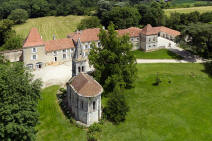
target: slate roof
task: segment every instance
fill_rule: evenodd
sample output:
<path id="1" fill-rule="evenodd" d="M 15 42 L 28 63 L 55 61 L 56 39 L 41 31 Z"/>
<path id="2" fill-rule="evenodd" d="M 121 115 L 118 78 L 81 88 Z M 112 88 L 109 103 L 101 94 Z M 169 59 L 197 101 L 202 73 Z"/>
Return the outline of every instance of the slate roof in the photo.
<path id="1" fill-rule="evenodd" d="M 24 48 L 27 47 L 41 46 L 45 44 L 44 43 L 37 29 L 38 28 L 32 28 L 26 39 L 24 43 L 24 47 L 23 45 Z"/>
<path id="2" fill-rule="evenodd" d="M 95 80 L 90 76 L 87 74 L 83 73 L 79 73 L 79 74 L 71 79 L 70 85 L 80 96 L 87 97 L 94 97 L 102 93 L 103 91 L 103 89 L 101 85 Z"/>

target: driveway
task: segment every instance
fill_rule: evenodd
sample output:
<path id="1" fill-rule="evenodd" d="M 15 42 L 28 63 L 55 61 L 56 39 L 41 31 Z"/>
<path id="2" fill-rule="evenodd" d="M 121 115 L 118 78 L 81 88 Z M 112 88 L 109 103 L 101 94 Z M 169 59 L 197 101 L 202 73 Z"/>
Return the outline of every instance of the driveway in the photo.
<path id="1" fill-rule="evenodd" d="M 65 63 L 60 65 L 54 66 L 46 66 L 46 67 L 39 70 L 33 71 L 32 74 L 33 74 L 35 79 L 36 79 L 40 78 L 43 82 L 43 88 L 53 85 L 64 85 L 72 76 L 72 64 L 71 62 L 67 62 Z"/>

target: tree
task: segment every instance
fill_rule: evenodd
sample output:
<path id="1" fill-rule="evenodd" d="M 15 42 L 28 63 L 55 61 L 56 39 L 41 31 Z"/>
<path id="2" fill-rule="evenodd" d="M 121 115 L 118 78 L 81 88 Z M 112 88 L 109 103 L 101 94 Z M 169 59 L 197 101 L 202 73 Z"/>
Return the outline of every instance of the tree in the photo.
<path id="1" fill-rule="evenodd" d="M 11 13 L 8 17 L 8 19 L 13 20 L 15 24 L 20 24 L 26 22 L 26 21 L 28 18 L 28 14 L 26 10 L 22 9 L 16 9 L 12 11 L 11 12 Z"/>
<path id="2" fill-rule="evenodd" d="M 21 63 L 14 63 L 12 64 L 0 64 L 0 121 L 0 140 L 5 141 L 11 140 L 16 141 L 30 141 L 35 140 L 35 135 L 36 133 L 35 126 L 38 121 L 38 117 L 37 106 L 40 96 L 41 80 L 33 80 L 32 76 L 29 71 L 26 71 Z"/>
<path id="3" fill-rule="evenodd" d="M 0 23 L 0 46 L 4 44 L 5 42 L 9 37 L 12 31 L 12 29 L 13 21 L 7 19 L 5 20 L 1 20 Z"/>
<path id="4" fill-rule="evenodd" d="M 99 21 L 98 17 L 88 17 L 90 18 L 83 19 L 80 24 L 79 24 L 77 28 L 80 30 L 86 29 L 89 28 L 93 28 L 98 27 L 102 24 L 100 24 L 100 19 Z"/>
<path id="5" fill-rule="evenodd" d="M 17 49 L 21 48 L 23 44 L 23 40 L 20 36 L 16 35 L 12 35 L 9 39 L 7 39 L 5 43 L 2 47 L 1 49 L 0 47 L 0 50 L 10 50 Z"/>
<path id="6" fill-rule="evenodd" d="M 103 13 L 102 17 L 100 17 L 104 26 L 108 26 L 110 22 L 112 22 L 116 25 L 116 29 L 123 29 L 128 28 L 132 26 L 138 26 L 139 22 L 141 18 L 141 17 L 137 9 L 136 8 L 126 7 L 113 7 L 111 11 L 105 12 Z"/>
<path id="7" fill-rule="evenodd" d="M 183 31 L 181 33 L 181 37 L 180 35 L 181 40 L 180 41 L 185 43 L 188 47 L 189 48 L 195 53 L 205 58 L 212 58 L 212 25 L 210 24 L 205 24 L 201 23 L 195 24 L 193 23 L 185 27 Z"/>
<path id="8" fill-rule="evenodd" d="M 206 23 L 212 22 L 212 12 L 205 12 L 206 13 L 202 13 L 200 16 L 200 21 Z"/>
<path id="9" fill-rule="evenodd" d="M 125 97 L 123 93 L 117 88 L 114 90 L 115 91 L 111 93 L 109 98 L 107 102 L 106 108 L 104 109 L 104 113 L 107 119 L 115 123 L 115 124 L 119 124 L 121 122 L 125 120 L 127 113 L 129 110 L 129 106 L 127 105 Z"/>
<path id="10" fill-rule="evenodd" d="M 118 36 L 113 24 L 112 24 L 108 27 L 108 31 L 101 29 L 99 36 L 101 47 L 97 47 L 93 43 L 93 47 L 90 51 L 89 58 L 89 63 L 95 68 L 94 75 L 94 76 L 98 82 L 102 85 L 106 94 L 112 92 L 117 85 L 122 88 L 129 88 L 133 87 L 133 83 L 135 79 L 137 70 L 136 69 L 136 60 L 132 52 L 131 53 L 132 45 L 129 39 L 129 36 L 125 35 L 121 37 Z"/>

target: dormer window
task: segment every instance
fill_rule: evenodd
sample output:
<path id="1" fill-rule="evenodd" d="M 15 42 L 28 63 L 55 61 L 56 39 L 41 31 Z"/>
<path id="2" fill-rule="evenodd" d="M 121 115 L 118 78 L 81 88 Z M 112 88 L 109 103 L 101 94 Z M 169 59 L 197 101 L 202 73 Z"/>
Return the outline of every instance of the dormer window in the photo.
<path id="1" fill-rule="evenodd" d="M 36 48 L 32 48 L 32 53 L 36 53 L 37 51 L 37 49 Z"/>

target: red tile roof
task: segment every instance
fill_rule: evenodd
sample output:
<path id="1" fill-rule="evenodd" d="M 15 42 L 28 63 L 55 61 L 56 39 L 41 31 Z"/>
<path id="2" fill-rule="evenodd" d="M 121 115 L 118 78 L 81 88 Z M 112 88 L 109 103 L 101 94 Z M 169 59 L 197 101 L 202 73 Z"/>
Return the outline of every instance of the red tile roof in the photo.
<path id="1" fill-rule="evenodd" d="M 77 75 L 78 76 L 73 77 L 70 84 L 79 95 L 86 97 L 93 97 L 98 95 L 102 93 L 103 91 L 103 89 L 101 85 L 95 80 L 90 76 L 89 75 L 84 73 L 81 73 Z"/>
<path id="2" fill-rule="evenodd" d="M 120 36 L 127 34 L 129 34 L 130 37 L 138 37 L 139 36 L 142 29 L 135 27 L 129 27 L 131 28 L 118 30 L 117 31 Z"/>
<path id="3" fill-rule="evenodd" d="M 158 32 L 164 32 L 175 37 L 175 36 L 179 36 L 180 34 L 180 32 L 166 27 L 162 26 L 158 27 L 154 27 L 154 31 L 155 30 Z"/>
<path id="4" fill-rule="evenodd" d="M 26 39 L 23 47 L 26 48 L 24 47 L 29 47 L 40 46 L 44 45 L 44 43 L 37 29 L 36 28 L 32 28 L 29 34 Z"/>
<path id="5" fill-rule="evenodd" d="M 68 38 L 71 38 L 75 40 L 76 42 L 80 37 L 80 41 L 83 42 L 98 41 L 99 39 L 98 35 L 100 31 L 100 28 L 94 28 L 90 29 L 87 29 L 75 32 L 68 35 Z"/>
<path id="6" fill-rule="evenodd" d="M 67 38 L 63 38 L 65 39 L 61 39 L 46 41 L 45 44 L 45 50 L 48 52 L 59 50 L 67 49 L 70 48 L 74 48 L 74 44 L 72 40 L 73 39 Z"/>
<path id="7" fill-rule="evenodd" d="M 141 33 L 145 35 L 154 35 L 158 33 L 158 31 L 154 30 L 154 28 L 149 24 L 148 24 L 142 29 Z"/>

